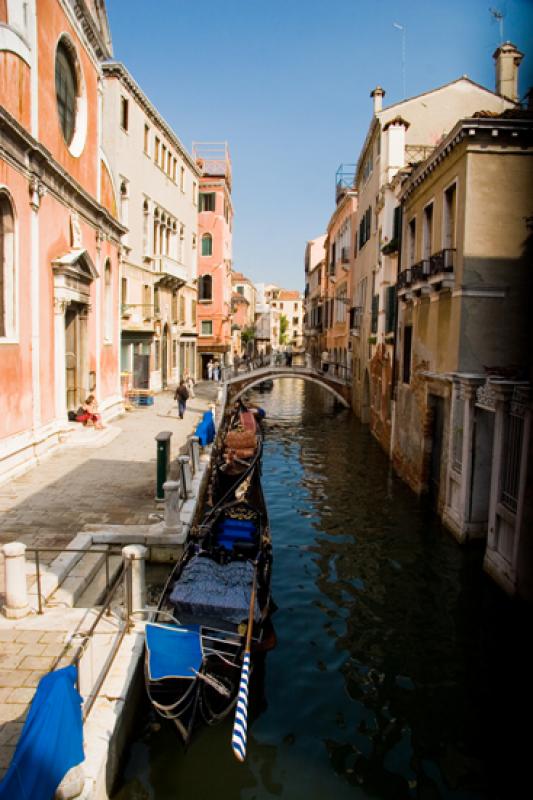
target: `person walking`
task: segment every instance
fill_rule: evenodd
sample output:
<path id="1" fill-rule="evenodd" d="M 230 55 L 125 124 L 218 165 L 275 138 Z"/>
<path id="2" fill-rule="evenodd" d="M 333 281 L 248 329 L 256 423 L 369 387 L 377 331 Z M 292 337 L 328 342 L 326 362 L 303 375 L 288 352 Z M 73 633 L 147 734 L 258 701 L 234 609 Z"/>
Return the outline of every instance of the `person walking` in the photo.
<path id="1" fill-rule="evenodd" d="M 212 359 L 210 359 L 207 364 L 207 376 L 208 380 L 212 380 L 213 379 L 213 375 L 214 363 Z"/>
<path id="2" fill-rule="evenodd" d="M 182 420 L 186 409 L 186 404 L 189 397 L 189 393 L 185 384 L 183 378 L 176 390 L 174 398 L 178 403 L 178 408 L 179 418 Z"/>
<path id="3" fill-rule="evenodd" d="M 213 380 L 217 383 L 220 379 L 220 363 L 217 359 L 214 363 L 213 370 Z"/>
<path id="4" fill-rule="evenodd" d="M 194 398 L 195 396 L 194 388 L 195 382 L 188 368 L 184 373 L 184 379 L 185 385 L 189 393 L 189 397 Z"/>

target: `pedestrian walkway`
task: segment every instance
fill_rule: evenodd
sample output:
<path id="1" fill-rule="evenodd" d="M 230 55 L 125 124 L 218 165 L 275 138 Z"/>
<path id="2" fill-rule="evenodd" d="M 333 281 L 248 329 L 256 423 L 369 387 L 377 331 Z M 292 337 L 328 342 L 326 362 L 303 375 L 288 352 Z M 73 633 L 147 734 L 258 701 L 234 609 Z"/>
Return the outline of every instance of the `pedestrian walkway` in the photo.
<path id="1" fill-rule="evenodd" d="M 162 431 L 171 431 L 171 462 L 178 455 L 201 417 L 216 395 L 216 384 L 197 384 L 195 397 L 189 399 L 184 420 L 179 419 L 173 393 L 165 392 L 155 396 L 153 406 L 134 408 L 102 432 L 88 430 L 82 439 L 77 431 L 77 446 L 66 446 L 22 476 L 0 486 L 0 545 L 13 541 L 24 542 L 28 548 L 66 547 L 86 525 L 149 525 L 154 521 L 151 516 L 157 509 L 155 498 L 156 478 L 156 434 Z M 76 649 L 74 636 L 89 625 L 93 611 L 82 608 L 48 609 L 43 616 L 33 615 L 17 620 L 7 620 L 0 616 L 0 780 L 12 757 L 38 681 L 49 670 L 71 662 Z M 127 668 L 118 658 L 108 679 L 127 685 Z M 0 606 L 3 600 L 4 565 L 0 553 Z M 57 553 L 43 554 L 42 561 L 46 564 L 57 557 Z M 98 644 L 102 648 L 102 632 L 99 630 Z"/>
<path id="2" fill-rule="evenodd" d="M 0 545 L 15 540 L 23 542 L 29 547 L 65 547 L 87 523 L 106 524 L 148 524 L 155 509 L 156 451 L 155 435 L 164 430 L 172 431 L 171 459 L 176 457 L 216 393 L 216 385 L 206 383 L 197 385 L 196 397 L 189 399 L 184 420 L 179 420 L 173 394 L 169 391 L 155 396 L 154 406 L 136 407 L 111 424 L 121 432 L 113 440 L 100 445 L 110 434 L 88 429 L 87 434 L 94 434 L 95 446 L 65 447 L 22 476 L 0 486 Z"/>

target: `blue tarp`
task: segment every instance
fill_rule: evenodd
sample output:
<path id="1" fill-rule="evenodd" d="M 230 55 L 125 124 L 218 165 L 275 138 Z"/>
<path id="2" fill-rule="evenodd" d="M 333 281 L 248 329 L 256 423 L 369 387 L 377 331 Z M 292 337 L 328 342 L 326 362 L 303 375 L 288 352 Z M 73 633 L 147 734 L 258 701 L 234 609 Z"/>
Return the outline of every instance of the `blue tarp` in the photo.
<path id="1" fill-rule="evenodd" d="M 188 628 L 148 623 L 145 628 L 145 635 L 148 654 L 148 668 L 150 680 L 157 680 L 172 677 L 195 678 L 194 670 L 199 671 L 202 661 L 202 653 L 198 628 Z"/>
<path id="2" fill-rule="evenodd" d="M 70 666 L 46 675 L 40 680 L 11 763 L 5 776 L 0 783 L 0 800 L 52 800 L 58 785 L 69 770 L 84 760 L 81 704 L 82 699 L 75 687 L 77 674 L 76 667 Z"/>
<path id="3" fill-rule="evenodd" d="M 195 435 L 199 437 L 201 446 L 205 446 L 213 441 L 215 437 L 215 427 L 212 412 L 210 411 L 204 413 L 202 420 L 198 425 L 195 431 Z"/>

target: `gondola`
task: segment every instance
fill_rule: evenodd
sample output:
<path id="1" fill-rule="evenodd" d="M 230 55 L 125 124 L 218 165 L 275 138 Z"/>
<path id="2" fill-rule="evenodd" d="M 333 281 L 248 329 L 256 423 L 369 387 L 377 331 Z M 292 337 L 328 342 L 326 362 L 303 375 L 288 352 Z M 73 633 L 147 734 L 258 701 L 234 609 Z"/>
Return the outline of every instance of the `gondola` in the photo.
<path id="1" fill-rule="evenodd" d="M 264 412 L 255 406 L 245 405 L 242 401 L 238 401 L 230 414 L 223 435 L 219 437 L 219 442 L 214 459 L 214 467 L 209 487 L 208 502 L 212 505 L 216 505 L 221 499 L 238 486 L 261 459 L 263 442 L 263 434 L 261 423 Z"/>
<path id="2" fill-rule="evenodd" d="M 194 529 L 183 556 L 174 569 L 165 587 L 154 620 L 146 625 L 145 682 L 152 705 L 160 715 L 173 721 L 184 743 L 188 744 L 195 729 L 203 723 L 211 725 L 226 717 L 236 704 L 241 680 L 251 651 L 252 662 L 274 642 L 270 619 L 271 607 L 270 581 L 272 561 L 272 548 L 266 507 L 260 481 L 260 460 L 251 461 L 241 478 L 217 504 L 208 508 L 199 525 Z"/>

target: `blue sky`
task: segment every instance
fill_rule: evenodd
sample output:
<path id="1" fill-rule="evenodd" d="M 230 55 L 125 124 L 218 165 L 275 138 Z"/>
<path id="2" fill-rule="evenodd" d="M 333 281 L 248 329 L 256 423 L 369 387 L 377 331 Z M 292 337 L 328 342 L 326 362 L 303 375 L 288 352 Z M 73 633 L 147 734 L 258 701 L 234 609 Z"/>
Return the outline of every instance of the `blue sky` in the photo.
<path id="1" fill-rule="evenodd" d="M 122 61 L 189 150 L 193 141 L 228 140 L 233 161 L 234 241 L 234 267 L 256 281 L 272 281 L 288 288 L 303 289 L 303 255 L 306 241 L 322 233 L 334 206 L 334 173 L 341 162 L 356 162 L 371 119 L 372 105 L 369 93 L 378 83 L 386 90 L 385 105 L 402 100 L 402 33 L 393 27 L 394 21 L 406 27 L 406 89 L 409 97 L 465 75 L 493 90 L 494 84 L 493 53 L 499 41 L 498 25 L 489 14 L 489 6 L 504 12 L 504 38 L 513 41 L 525 55 L 520 70 L 521 97 L 533 83 L 533 0 L 294 0 L 107 0 L 115 57 Z"/>

